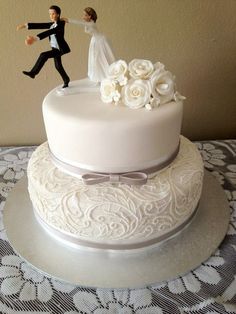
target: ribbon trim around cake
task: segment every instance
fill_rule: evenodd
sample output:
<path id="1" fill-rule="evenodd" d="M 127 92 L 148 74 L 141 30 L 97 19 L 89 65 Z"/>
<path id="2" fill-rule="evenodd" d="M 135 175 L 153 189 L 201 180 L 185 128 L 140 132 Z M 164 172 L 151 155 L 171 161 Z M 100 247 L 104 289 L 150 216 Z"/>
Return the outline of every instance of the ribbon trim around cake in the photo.
<path id="1" fill-rule="evenodd" d="M 75 166 L 65 162 L 56 157 L 52 152 L 49 147 L 50 156 L 54 164 L 58 167 L 77 176 L 81 176 L 81 179 L 85 185 L 92 185 L 107 182 L 114 183 L 118 183 L 120 182 L 125 184 L 134 185 L 143 185 L 147 183 L 148 179 L 148 175 L 154 174 L 158 171 L 161 170 L 167 166 L 175 159 L 178 154 L 179 150 L 179 144 L 177 149 L 173 152 L 169 158 L 163 162 L 155 166 L 137 171 L 128 172 L 120 173 L 102 173 L 94 171 L 90 171 L 86 169 Z"/>
<path id="2" fill-rule="evenodd" d="M 191 222 L 196 215 L 199 205 L 198 203 L 197 205 L 189 216 L 180 224 L 175 227 L 169 231 L 161 235 L 154 238 L 145 240 L 135 243 L 120 243 L 116 241 L 112 243 L 93 242 L 84 238 L 80 238 L 73 234 L 69 233 L 49 224 L 42 219 L 38 212 L 34 209 L 35 216 L 44 229 L 57 239 L 65 241 L 67 244 L 92 249 L 112 250 L 116 251 L 123 250 L 132 250 L 141 249 L 145 247 L 155 245 L 160 243 L 174 236 Z"/>

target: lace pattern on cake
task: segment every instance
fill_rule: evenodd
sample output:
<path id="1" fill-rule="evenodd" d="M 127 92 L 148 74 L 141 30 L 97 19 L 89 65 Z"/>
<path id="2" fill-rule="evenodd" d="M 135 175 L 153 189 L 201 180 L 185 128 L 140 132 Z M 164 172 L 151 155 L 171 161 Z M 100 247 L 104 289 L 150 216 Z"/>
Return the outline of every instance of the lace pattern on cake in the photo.
<path id="1" fill-rule="evenodd" d="M 160 236 L 177 227 L 191 215 L 197 206 L 201 194 L 203 174 L 202 159 L 194 144 L 181 136 L 180 152 L 174 162 L 151 179 L 144 185 L 140 186 L 128 185 L 120 183 L 115 184 L 105 183 L 92 186 L 85 186 L 80 179 L 67 175 L 54 166 L 50 159 L 47 142 L 40 146 L 34 153 L 29 163 L 28 171 L 30 196 L 34 207 L 42 220 L 57 229 L 89 241 L 93 240 L 106 242 L 126 241 L 131 242 L 147 240 Z"/>

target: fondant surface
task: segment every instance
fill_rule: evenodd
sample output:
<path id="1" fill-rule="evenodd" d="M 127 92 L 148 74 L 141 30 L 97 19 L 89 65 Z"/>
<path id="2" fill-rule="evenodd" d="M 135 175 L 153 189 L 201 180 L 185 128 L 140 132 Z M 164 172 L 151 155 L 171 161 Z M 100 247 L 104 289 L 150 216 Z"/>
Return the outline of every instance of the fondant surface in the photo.
<path id="1" fill-rule="evenodd" d="M 74 94 L 69 94 L 65 96 L 58 96 L 56 89 L 52 90 L 45 98 L 43 104 L 43 114 L 49 146 L 53 154 L 62 161 L 72 165 L 92 171 L 118 173 L 122 172 L 135 171 L 158 165 L 168 160 L 177 148 L 179 144 L 179 138 L 182 120 L 182 116 L 183 106 L 181 101 L 177 102 L 173 101 L 149 111 L 144 108 L 133 110 L 123 105 L 106 104 L 101 101 L 100 94 L 95 86 L 85 88 L 86 80 L 72 82 L 71 88 L 81 92 Z"/>

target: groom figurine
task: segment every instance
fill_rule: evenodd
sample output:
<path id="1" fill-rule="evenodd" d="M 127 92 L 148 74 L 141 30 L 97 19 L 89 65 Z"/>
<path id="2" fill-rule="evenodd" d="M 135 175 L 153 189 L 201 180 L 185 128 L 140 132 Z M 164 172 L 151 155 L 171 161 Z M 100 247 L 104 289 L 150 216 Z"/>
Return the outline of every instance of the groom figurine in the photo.
<path id="1" fill-rule="evenodd" d="M 61 9 L 57 6 L 53 5 L 49 8 L 49 15 L 52 22 L 44 23 L 30 23 L 22 24 L 17 26 L 17 31 L 24 28 L 33 29 L 47 29 L 49 30 L 40 33 L 36 36 L 27 36 L 25 41 L 26 45 L 31 45 L 35 42 L 44 38 L 49 37 L 50 45 L 52 49 L 48 51 L 41 53 L 38 59 L 33 67 L 30 72 L 23 71 L 24 74 L 32 78 L 34 78 L 40 71 L 44 65 L 46 61 L 50 58 L 54 58 L 55 67 L 61 76 L 64 82 L 63 88 L 69 87 L 68 86 L 70 79 L 63 67 L 61 60 L 62 55 L 70 52 L 70 49 L 64 38 L 64 33 L 65 21 L 60 20 Z"/>

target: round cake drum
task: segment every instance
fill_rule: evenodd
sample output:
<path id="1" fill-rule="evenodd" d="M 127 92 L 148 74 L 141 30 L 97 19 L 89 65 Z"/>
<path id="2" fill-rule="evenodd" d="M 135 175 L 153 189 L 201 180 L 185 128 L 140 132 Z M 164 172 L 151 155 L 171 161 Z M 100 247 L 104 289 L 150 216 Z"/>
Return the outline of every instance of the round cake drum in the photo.
<path id="1" fill-rule="evenodd" d="M 4 223 L 9 241 L 21 257 L 40 271 L 57 279 L 84 286 L 107 288 L 132 288 L 139 287 L 173 279 L 190 271 L 198 266 L 204 261 L 210 257 L 222 241 L 227 231 L 230 213 L 228 203 L 224 192 L 220 185 L 213 176 L 205 171 L 202 197 L 197 211 L 191 222 L 181 231 L 173 237 L 161 243 L 143 249 L 115 251 L 90 249 L 75 249 L 67 246 L 50 236 L 40 225 L 35 217 L 27 189 L 27 180 L 23 179 L 19 182 L 9 196 L 4 211 Z"/>

